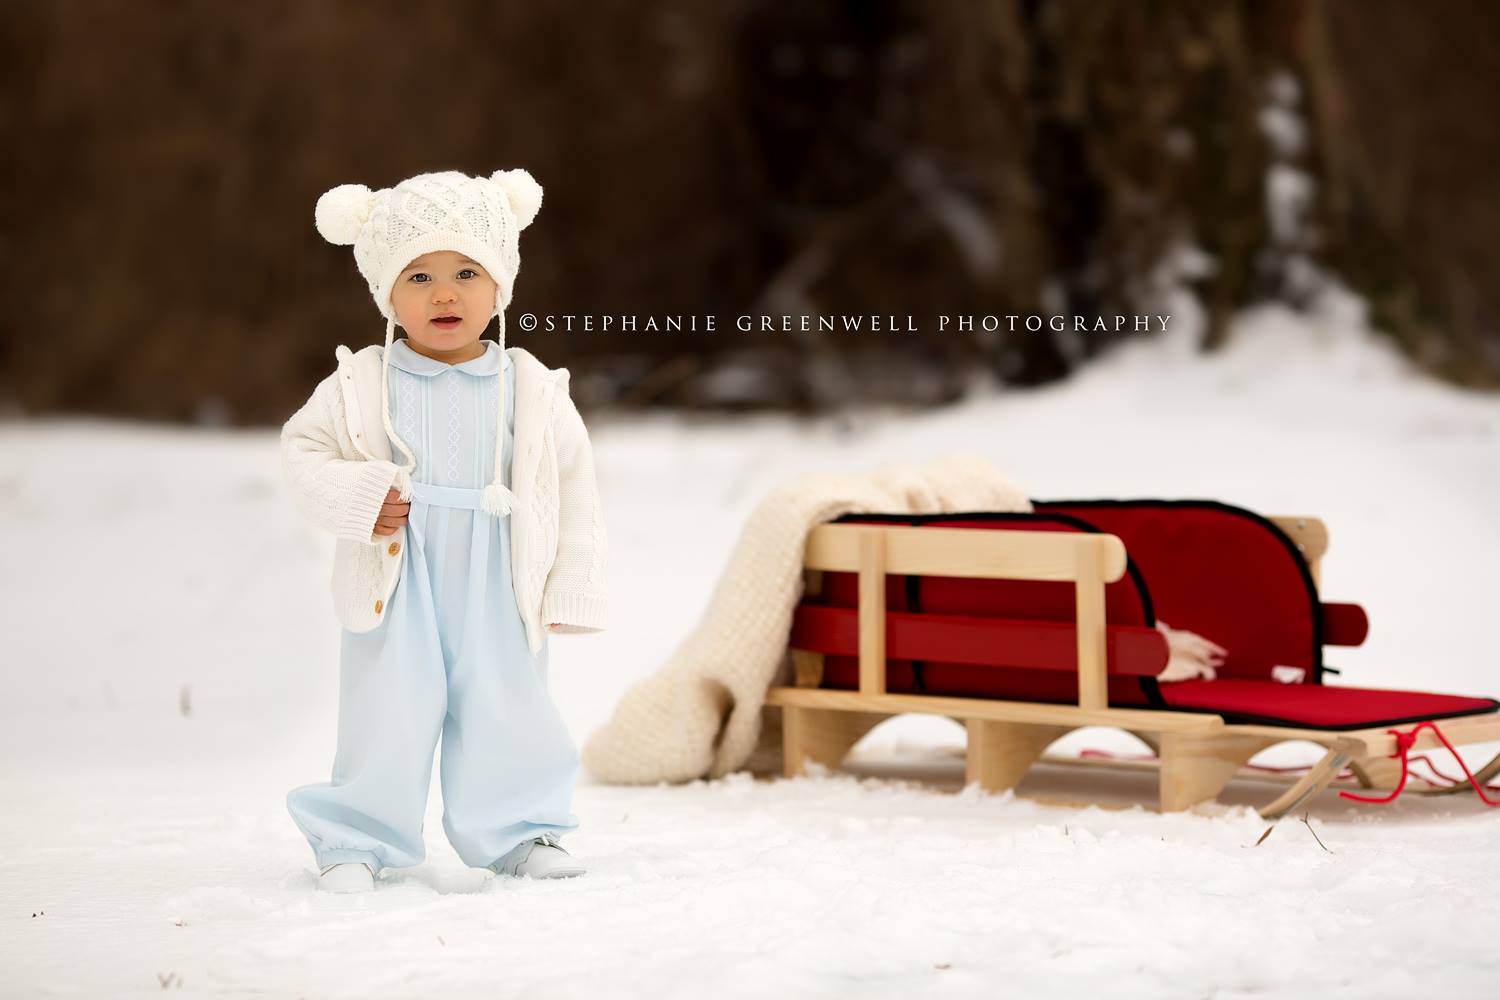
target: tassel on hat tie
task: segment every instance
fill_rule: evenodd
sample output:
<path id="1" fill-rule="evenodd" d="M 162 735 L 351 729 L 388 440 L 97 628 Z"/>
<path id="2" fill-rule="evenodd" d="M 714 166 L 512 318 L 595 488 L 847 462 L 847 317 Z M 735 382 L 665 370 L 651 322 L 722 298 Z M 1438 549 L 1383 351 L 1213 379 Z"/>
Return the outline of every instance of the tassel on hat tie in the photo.
<path id="1" fill-rule="evenodd" d="M 495 516 L 504 516 L 510 514 L 518 504 L 515 496 L 510 489 L 498 482 L 492 482 L 483 491 L 481 502 L 484 511 Z"/>
<path id="2" fill-rule="evenodd" d="M 412 485 L 410 474 L 406 468 L 398 466 L 392 485 L 398 492 L 398 499 L 403 502 L 409 502 L 411 497 Z"/>
<path id="3" fill-rule="evenodd" d="M 500 517 L 510 514 L 519 506 L 518 497 L 503 483 L 503 452 L 504 430 L 505 384 L 504 368 L 505 326 L 504 304 L 502 295 L 497 292 L 498 339 L 502 354 L 499 390 L 497 402 L 494 466 L 494 479 L 484 490 L 481 499 L 481 506 L 489 514 Z"/>
<path id="4" fill-rule="evenodd" d="M 505 397 L 504 354 L 506 338 L 504 290 L 497 288 L 496 309 L 498 320 L 498 341 L 502 356 L 497 398 L 495 448 L 493 481 L 482 491 L 481 506 L 487 513 L 499 517 L 512 513 L 519 505 L 517 497 L 503 482 L 503 457 Z"/>

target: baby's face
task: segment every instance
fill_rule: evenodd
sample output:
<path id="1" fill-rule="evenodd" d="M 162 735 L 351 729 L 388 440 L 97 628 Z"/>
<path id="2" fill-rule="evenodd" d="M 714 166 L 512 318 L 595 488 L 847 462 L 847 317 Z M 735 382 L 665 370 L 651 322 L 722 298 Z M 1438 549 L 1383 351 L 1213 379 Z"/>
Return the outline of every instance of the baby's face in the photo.
<path id="1" fill-rule="evenodd" d="M 413 260 L 398 276 L 390 294 L 397 321 L 411 340 L 437 355 L 463 350 L 479 340 L 495 307 L 497 284 L 479 263 L 454 251 L 444 250 L 427 253 Z M 458 316 L 458 322 L 437 322 L 442 316 Z"/>

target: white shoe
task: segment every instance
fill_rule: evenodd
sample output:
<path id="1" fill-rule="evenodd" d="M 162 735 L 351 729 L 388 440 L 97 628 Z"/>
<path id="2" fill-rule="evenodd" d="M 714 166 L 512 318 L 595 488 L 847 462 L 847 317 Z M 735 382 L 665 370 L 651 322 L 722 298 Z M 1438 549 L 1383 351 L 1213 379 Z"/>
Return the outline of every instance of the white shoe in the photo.
<path id="1" fill-rule="evenodd" d="M 540 879 L 571 877 L 584 874 L 587 869 L 559 845 L 555 834 L 549 832 L 540 836 L 523 841 L 501 858 L 489 866 L 496 874 Z"/>
<path id="2" fill-rule="evenodd" d="M 323 868 L 318 879 L 319 890 L 343 893 L 369 891 L 374 888 L 374 871 L 367 863 L 336 863 Z"/>

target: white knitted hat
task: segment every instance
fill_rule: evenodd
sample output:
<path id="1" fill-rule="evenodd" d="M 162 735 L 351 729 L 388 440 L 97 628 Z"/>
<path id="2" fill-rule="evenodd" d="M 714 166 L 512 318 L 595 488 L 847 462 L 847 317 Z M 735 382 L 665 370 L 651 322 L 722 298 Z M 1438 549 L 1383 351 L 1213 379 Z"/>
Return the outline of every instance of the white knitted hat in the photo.
<path id="1" fill-rule="evenodd" d="M 357 266 L 387 323 L 382 368 L 383 417 L 387 433 L 406 455 L 406 462 L 398 471 L 395 484 L 403 501 L 410 498 L 410 476 L 416 464 L 413 452 L 391 427 L 388 400 L 388 367 L 396 320 L 390 294 L 396 278 L 414 258 L 433 251 L 450 250 L 464 254 L 481 264 L 498 284 L 494 312 L 499 318 L 499 349 L 505 351 L 505 313 L 520 266 L 519 232 L 533 221 L 542 203 L 542 188 L 524 168 L 496 171 L 488 177 L 473 177 L 454 170 L 422 174 L 376 192 L 361 184 L 342 184 L 322 194 L 314 211 L 318 233 L 335 245 L 353 245 Z M 503 372 L 498 404 L 494 479 L 484 490 L 483 508 L 500 517 L 516 506 L 515 495 L 503 485 L 504 389 Z"/>

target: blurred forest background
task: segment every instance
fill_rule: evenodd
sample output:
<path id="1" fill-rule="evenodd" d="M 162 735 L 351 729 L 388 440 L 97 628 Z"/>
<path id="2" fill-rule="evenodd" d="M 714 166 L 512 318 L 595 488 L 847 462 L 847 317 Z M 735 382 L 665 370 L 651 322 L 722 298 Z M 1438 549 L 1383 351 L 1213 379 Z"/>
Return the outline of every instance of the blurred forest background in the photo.
<path id="1" fill-rule="evenodd" d="M 1159 311 L 1165 291 L 1188 286 L 1202 305 L 1210 351 L 1236 308 L 1272 297 L 1296 303 L 1320 275 L 1334 275 L 1368 299 L 1375 322 L 1424 367 L 1462 385 L 1500 386 L 1500 341 L 1491 304 L 1500 285 L 1494 100 L 1500 96 L 1500 8 L 1481 0 L 1280 0 L 1229 2 L 1033 0 L 789 3 L 640 0 L 571 4 L 358 0 L 34 0 L 3 3 L 3 266 L 7 306 L 0 346 L 0 408 L 9 416 L 73 411 L 222 426 L 279 425 L 333 366 L 333 346 L 379 343 L 384 328 L 347 248 L 325 244 L 312 225 L 316 197 L 341 182 L 381 188 L 425 170 L 527 167 L 545 187 L 544 209 L 526 233 L 507 339 L 572 372 L 581 406 L 817 409 L 859 399 L 920 403 L 952 399 L 980 368 L 1018 385 L 1058 379 L 1121 335 L 937 332 L 936 314 L 1129 315 Z M 918 334 L 737 333 L 521 333 L 522 314 L 910 314 L 926 327 Z"/>

